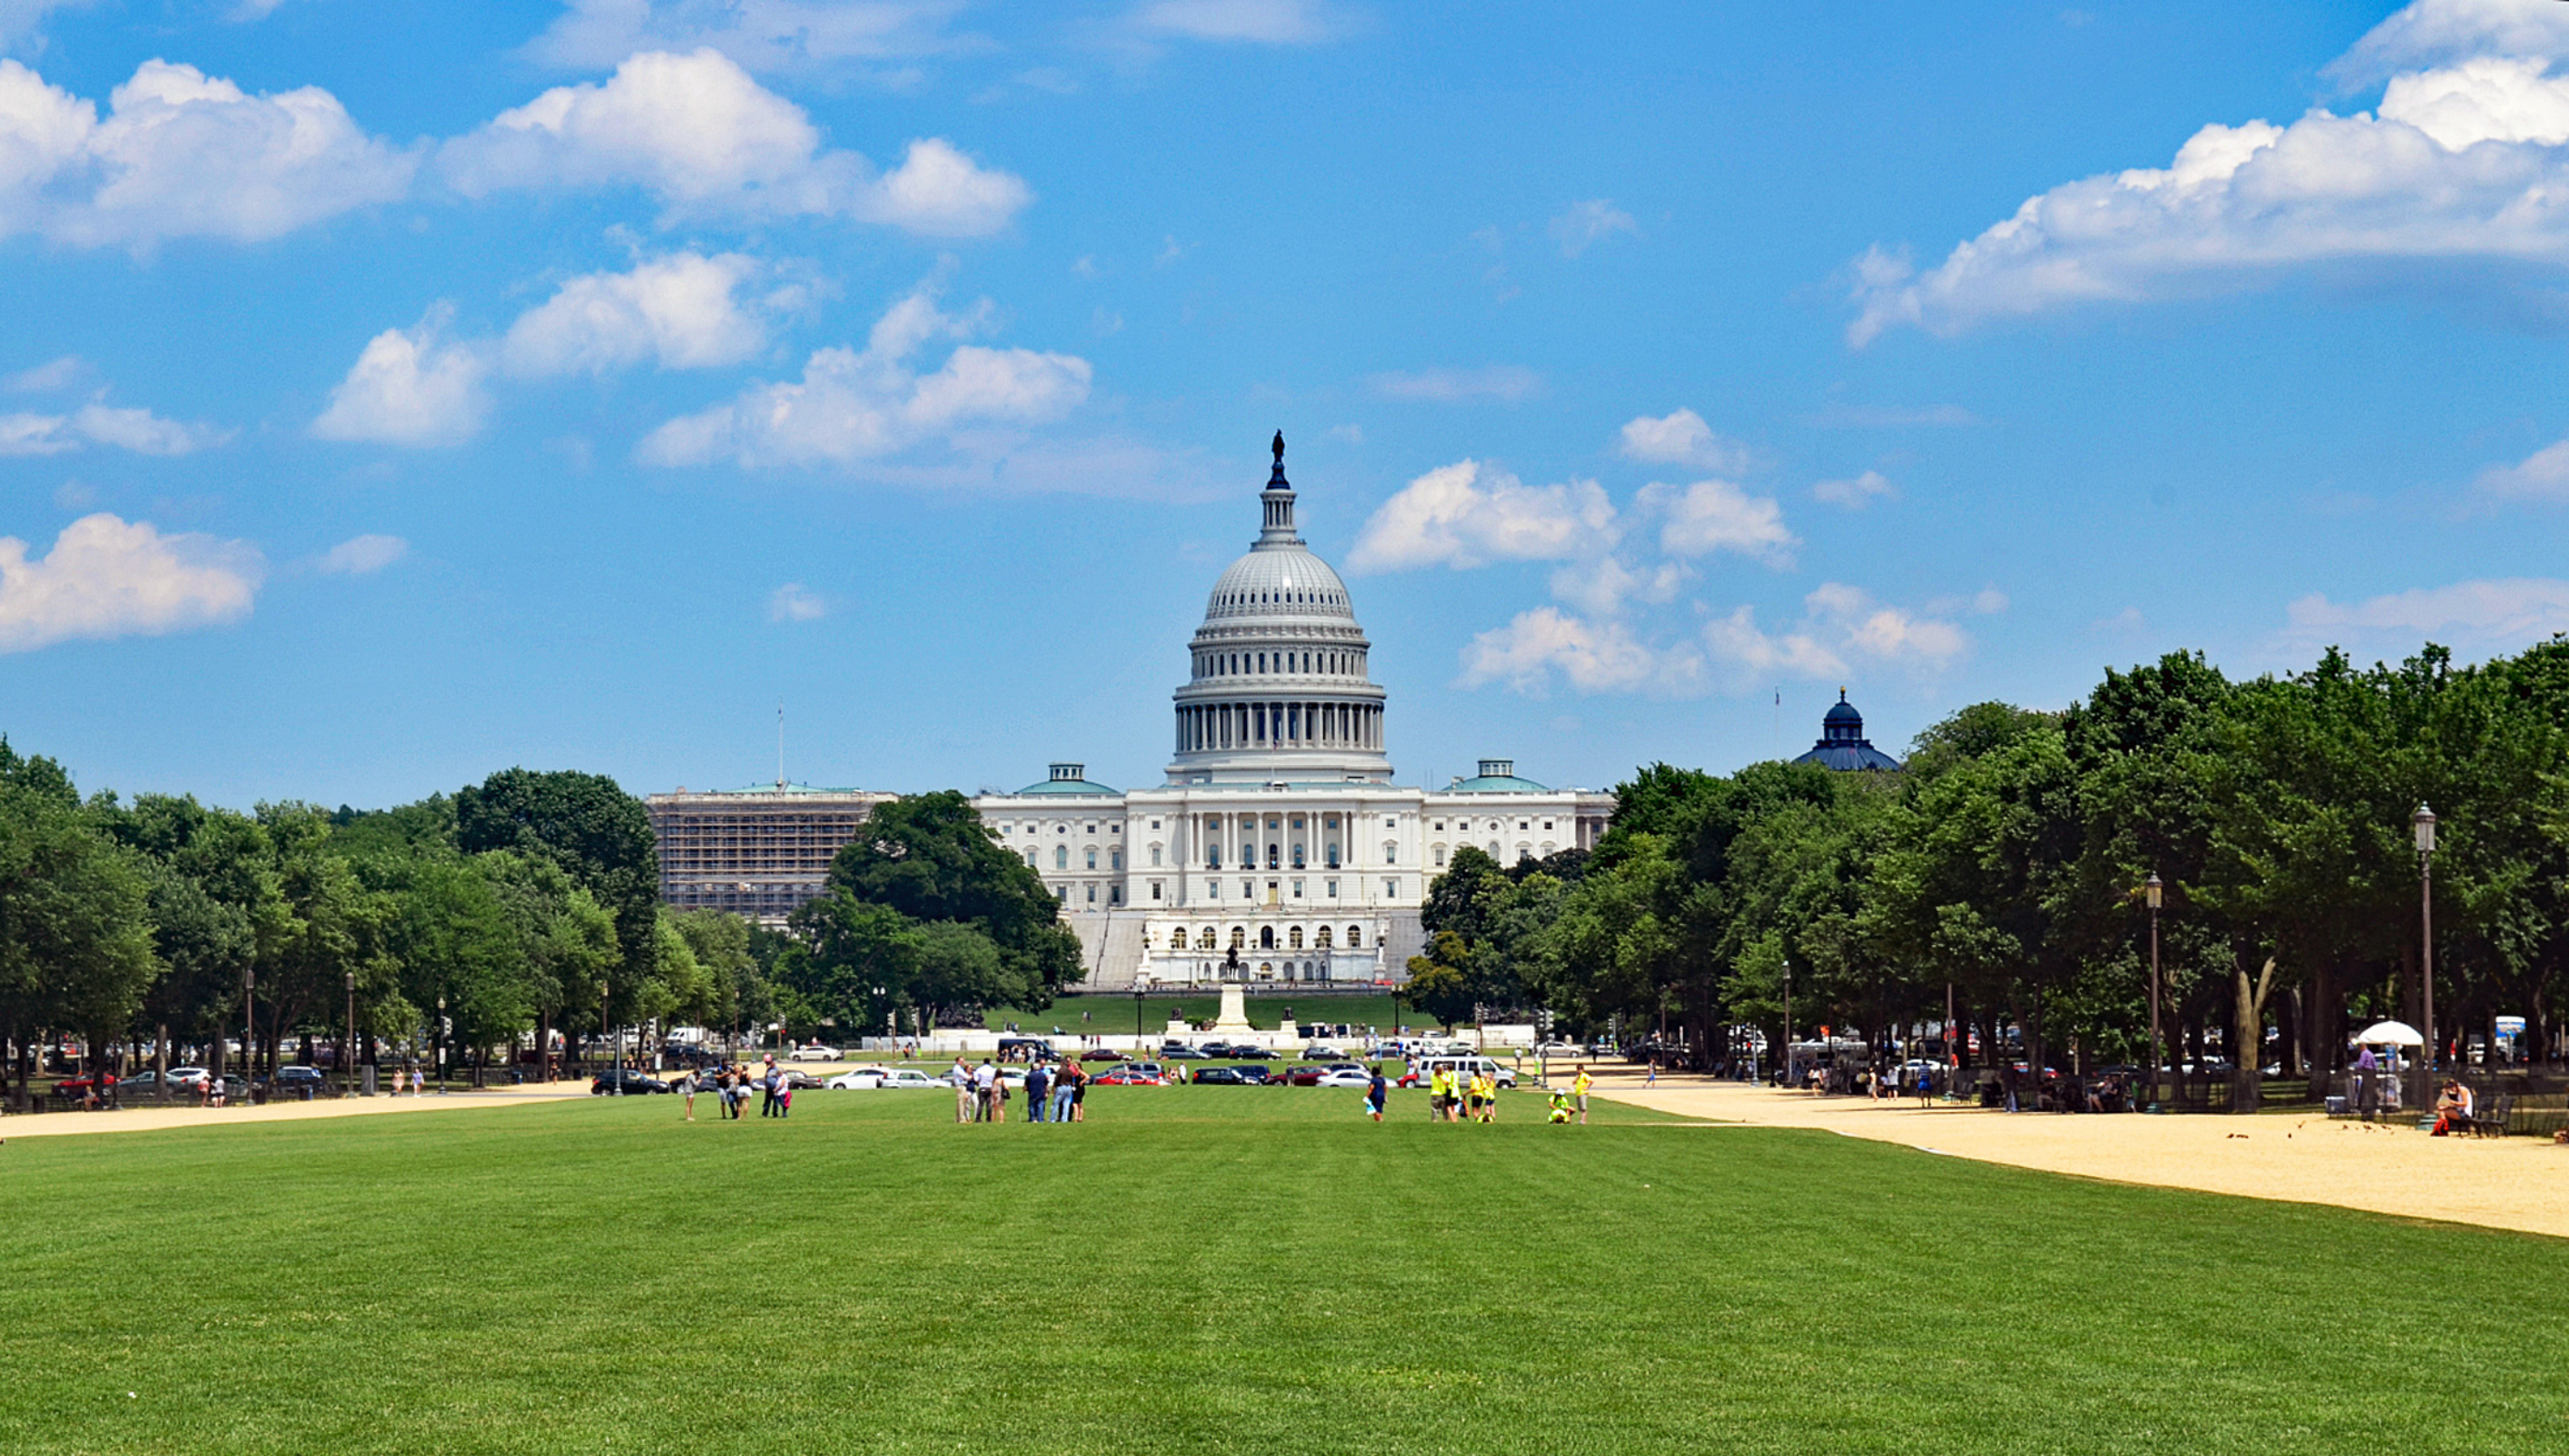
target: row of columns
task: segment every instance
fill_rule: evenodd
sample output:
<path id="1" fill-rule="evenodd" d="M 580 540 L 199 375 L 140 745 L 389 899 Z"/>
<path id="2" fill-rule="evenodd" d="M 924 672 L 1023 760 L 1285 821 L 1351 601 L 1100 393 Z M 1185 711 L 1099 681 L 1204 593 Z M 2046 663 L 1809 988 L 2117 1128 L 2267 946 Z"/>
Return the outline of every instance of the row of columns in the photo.
<path id="1" fill-rule="evenodd" d="M 1365 751 L 1380 751 L 1382 708 L 1379 704 L 1322 702 L 1246 702 L 1179 706 L 1177 750 L 1182 753 L 1241 748 L 1341 748 Z"/>
<path id="2" fill-rule="evenodd" d="M 1302 870 L 1333 872 L 1358 869 L 1354 847 L 1355 816 L 1348 810 L 1314 812 L 1304 809 L 1181 818 L 1179 825 L 1198 831 L 1190 836 L 1181 828 L 1175 853 L 1182 868 L 1207 860 L 1203 851 L 1218 848 L 1222 854 L 1219 869 L 1251 873 L 1269 870 L 1262 846 L 1273 848 L 1279 873 Z M 1307 863 L 1296 866 L 1291 857 L 1296 844 L 1307 850 Z M 1277 818 L 1284 827 L 1262 834 L 1265 817 Z M 1307 826 L 1301 830 L 1290 829 L 1290 818 L 1301 817 Z M 1341 863 L 1331 864 L 1328 855 L 1332 848 L 1340 850 Z"/>

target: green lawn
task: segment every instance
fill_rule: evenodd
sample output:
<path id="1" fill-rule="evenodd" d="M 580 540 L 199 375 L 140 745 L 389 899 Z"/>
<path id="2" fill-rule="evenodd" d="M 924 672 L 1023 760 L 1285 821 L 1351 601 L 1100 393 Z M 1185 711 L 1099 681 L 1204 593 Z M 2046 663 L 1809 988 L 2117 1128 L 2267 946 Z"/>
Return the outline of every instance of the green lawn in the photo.
<path id="1" fill-rule="evenodd" d="M 2 1148 L 0 1449 L 14 1453 L 643 1452 L 2524 1452 L 2569 1450 L 2569 1242 L 2066 1180 L 1815 1133 L 1685 1125 L 1621 1109 L 1587 1129 L 1540 1126 L 1529 1095 L 1496 1127 L 1429 1125 L 1415 1093 L 1374 1127 L 1347 1090 L 1096 1089 L 1086 1127 L 955 1127 L 941 1093 L 803 1093 L 792 1121 L 680 1124 L 675 1099 L 655 1098 L 97 1137 L 9 1138 Z"/>
<path id="2" fill-rule="evenodd" d="M 1273 1031 L 1280 1026 L 1283 1012 L 1289 1007 L 1303 1026 L 1321 1022 L 1377 1026 L 1386 1037 L 1395 1025 L 1405 1026 L 1414 1034 L 1433 1025 L 1423 1014 L 1398 1006 L 1389 994 L 1357 993 L 1317 994 L 1305 988 L 1289 992 L 1263 992 L 1245 997 L 1245 1009 L 1253 1028 Z M 996 1030 L 1012 1022 L 1031 1033 L 1046 1033 L 1057 1025 L 1067 1034 L 1131 1035 L 1135 1028 L 1135 1004 L 1131 994 L 1100 993 L 1065 996 L 1043 1011 L 997 1009 L 984 1012 L 985 1025 Z M 1207 1021 L 1219 1014 L 1219 992 L 1200 995 L 1146 995 L 1143 1000 L 1141 1025 L 1146 1036 L 1159 1037 L 1174 1007 L 1192 1021 Z M 1084 1023 L 1080 1018 L 1084 1011 L 1092 1018 Z"/>

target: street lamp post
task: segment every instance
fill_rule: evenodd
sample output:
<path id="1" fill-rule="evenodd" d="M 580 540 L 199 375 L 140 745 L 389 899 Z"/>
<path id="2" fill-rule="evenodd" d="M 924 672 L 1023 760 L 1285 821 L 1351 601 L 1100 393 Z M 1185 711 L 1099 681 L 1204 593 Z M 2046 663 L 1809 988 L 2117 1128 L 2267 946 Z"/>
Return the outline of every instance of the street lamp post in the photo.
<path id="1" fill-rule="evenodd" d="M 1143 1033 L 1144 1002 L 1145 992 L 1138 979 L 1133 991 L 1135 1010 L 1135 1056 L 1139 1056 L 1144 1048 Z"/>
<path id="2" fill-rule="evenodd" d="M 1782 1085 L 1789 1089 L 1794 1083 L 1795 1060 L 1793 1056 L 1791 994 L 1792 973 L 1790 963 L 1788 959 L 1783 964 L 1784 1012 L 1783 1039 L 1783 1053 L 1780 1063 L 1782 1070 Z"/>
<path id="3" fill-rule="evenodd" d="M 347 1000 L 347 1038 L 343 1048 L 342 1065 L 344 1095 L 355 1095 L 355 1059 L 356 1028 L 354 1012 L 354 995 L 356 979 L 353 971 L 348 971 L 344 977 Z"/>
<path id="4" fill-rule="evenodd" d="M 2433 1090 L 2433 1070 L 2438 1047 L 2433 1000 L 2433 958 L 2431 897 L 2431 858 L 2436 848 L 2436 817 L 2422 801 L 2412 816 L 2412 827 L 2420 874 L 2421 917 L 2421 1069 L 2415 1106 L 2429 1106 Z"/>
<path id="5" fill-rule="evenodd" d="M 254 1073 L 254 968 L 243 967 L 243 1017 L 242 1077 L 246 1087 Z"/>
<path id="6" fill-rule="evenodd" d="M 442 993 L 437 1000 L 438 1017 L 436 1051 L 437 1074 L 440 1094 L 447 1095 L 447 1042 L 449 1025 L 447 1015 L 447 999 Z"/>
<path id="7" fill-rule="evenodd" d="M 2147 1107 L 2155 1109 L 2159 1102 L 2161 1068 L 2163 1064 L 2161 1024 L 2161 980 L 2159 934 L 2159 915 L 2163 899 L 2163 882 L 2154 870 L 2145 883 L 2144 892 L 2150 918 L 2150 1016 L 2151 1054 Z"/>

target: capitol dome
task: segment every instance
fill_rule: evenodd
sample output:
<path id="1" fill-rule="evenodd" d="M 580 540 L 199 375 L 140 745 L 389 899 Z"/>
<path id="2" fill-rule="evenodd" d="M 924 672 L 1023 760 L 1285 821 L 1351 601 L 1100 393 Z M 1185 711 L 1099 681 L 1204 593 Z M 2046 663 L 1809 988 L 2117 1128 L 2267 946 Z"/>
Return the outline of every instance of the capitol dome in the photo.
<path id="1" fill-rule="evenodd" d="M 1367 677 L 1369 647 L 1342 579 L 1295 534 L 1293 490 L 1284 472 L 1282 434 L 1274 442 L 1275 463 L 1262 498 L 1263 526 L 1250 550 L 1224 570 L 1209 595 L 1204 618 L 1190 645 L 1191 680 L 1176 691 L 1177 753 L 1167 772 L 1171 783 L 1389 782 L 1391 771 L 1382 747 L 1383 690 Z"/>

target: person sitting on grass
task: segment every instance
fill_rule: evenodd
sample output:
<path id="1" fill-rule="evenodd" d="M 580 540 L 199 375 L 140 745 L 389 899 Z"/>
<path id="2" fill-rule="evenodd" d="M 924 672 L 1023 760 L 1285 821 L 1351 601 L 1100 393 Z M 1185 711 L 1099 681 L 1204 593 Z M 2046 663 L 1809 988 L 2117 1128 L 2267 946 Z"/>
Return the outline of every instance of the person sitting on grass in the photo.
<path id="1" fill-rule="evenodd" d="M 1549 1110 L 1547 1120 L 1550 1124 L 1561 1125 L 1570 1123 L 1572 1115 L 1568 1094 L 1562 1089 L 1556 1088 L 1551 1091 L 1549 1099 Z"/>

